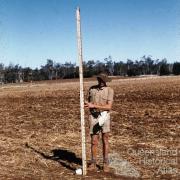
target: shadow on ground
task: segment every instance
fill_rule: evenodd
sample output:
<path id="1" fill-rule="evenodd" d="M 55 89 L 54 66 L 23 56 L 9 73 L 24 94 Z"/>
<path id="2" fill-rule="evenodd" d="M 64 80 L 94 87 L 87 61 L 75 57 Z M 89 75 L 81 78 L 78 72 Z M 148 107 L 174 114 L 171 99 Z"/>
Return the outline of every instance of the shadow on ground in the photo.
<path id="1" fill-rule="evenodd" d="M 65 149 L 55 149 L 51 151 L 52 153 L 52 155 L 48 155 L 43 152 L 36 149 L 32 146 L 27 143 L 26 142 L 25 146 L 30 149 L 34 152 L 38 154 L 42 157 L 46 159 L 55 161 L 59 162 L 62 166 L 72 171 L 75 171 L 77 167 L 77 165 L 82 166 L 82 159 L 77 157 L 75 153 Z M 113 172 L 105 173 L 101 170 L 99 171 L 92 171 L 88 172 L 86 177 L 93 178 L 91 177 L 96 177 L 96 179 L 104 179 L 104 177 L 111 179 L 132 180 L 130 179 L 134 180 L 137 178 L 132 178 L 127 176 L 123 176 L 116 174 Z"/>
<path id="2" fill-rule="evenodd" d="M 78 165 L 82 165 L 82 159 L 77 157 L 75 153 L 65 149 L 54 149 L 50 152 L 52 152 L 52 155 L 46 155 L 45 153 L 38 150 L 33 147 L 27 143 L 25 144 L 26 148 L 28 148 L 32 150 L 36 153 L 40 155 L 44 158 L 49 160 L 53 160 L 58 162 L 63 166 L 68 169 L 73 171 L 77 168 L 73 167 L 74 164 Z"/>

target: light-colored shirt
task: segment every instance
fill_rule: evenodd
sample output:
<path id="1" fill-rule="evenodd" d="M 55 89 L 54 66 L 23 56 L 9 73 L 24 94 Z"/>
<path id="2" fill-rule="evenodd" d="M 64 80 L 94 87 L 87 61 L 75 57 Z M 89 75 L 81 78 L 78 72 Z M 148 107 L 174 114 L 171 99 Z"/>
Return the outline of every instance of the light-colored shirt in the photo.
<path id="1" fill-rule="evenodd" d="M 110 87 L 104 87 L 98 88 L 98 86 L 94 86 L 90 88 L 89 93 L 89 102 L 93 103 L 94 104 L 104 105 L 108 104 L 109 100 L 111 102 L 113 102 L 114 92 L 114 90 Z"/>

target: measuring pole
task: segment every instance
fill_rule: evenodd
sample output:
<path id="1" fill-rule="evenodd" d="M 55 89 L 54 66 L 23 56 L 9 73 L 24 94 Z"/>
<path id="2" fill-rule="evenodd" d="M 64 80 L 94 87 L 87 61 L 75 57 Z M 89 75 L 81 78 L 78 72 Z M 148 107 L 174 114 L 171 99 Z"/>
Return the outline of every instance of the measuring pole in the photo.
<path id="1" fill-rule="evenodd" d="M 86 175 L 87 171 L 86 158 L 86 153 L 85 136 L 85 127 L 84 110 L 84 95 L 83 78 L 83 64 L 82 47 L 81 29 L 80 11 L 80 8 L 78 7 L 76 11 L 77 29 L 77 36 L 78 50 L 79 68 L 80 86 L 80 105 L 81 123 L 81 132 L 82 150 L 82 161 L 83 175 Z"/>

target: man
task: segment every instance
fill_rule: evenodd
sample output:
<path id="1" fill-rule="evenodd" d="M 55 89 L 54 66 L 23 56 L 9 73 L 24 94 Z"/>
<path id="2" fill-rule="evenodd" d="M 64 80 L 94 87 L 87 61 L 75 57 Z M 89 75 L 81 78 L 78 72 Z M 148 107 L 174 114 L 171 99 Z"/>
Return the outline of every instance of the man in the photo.
<path id="1" fill-rule="evenodd" d="M 103 153 L 103 169 L 104 173 L 109 171 L 108 162 L 109 142 L 108 143 L 109 138 L 110 126 L 110 111 L 112 107 L 113 99 L 114 92 L 112 88 L 108 87 L 106 83 L 111 81 L 111 80 L 106 74 L 102 73 L 97 76 L 96 76 L 98 83 L 96 86 L 92 86 L 89 90 L 89 93 L 88 102 L 85 103 L 85 107 L 89 108 L 90 112 L 89 121 L 90 119 L 90 125 L 91 145 L 91 163 L 89 167 L 90 170 L 96 170 L 97 150 L 99 138 L 99 134 L 102 133 Z M 104 118 L 104 121 L 100 123 L 99 120 L 103 113 L 107 113 L 106 114 L 103 118 Z"/>

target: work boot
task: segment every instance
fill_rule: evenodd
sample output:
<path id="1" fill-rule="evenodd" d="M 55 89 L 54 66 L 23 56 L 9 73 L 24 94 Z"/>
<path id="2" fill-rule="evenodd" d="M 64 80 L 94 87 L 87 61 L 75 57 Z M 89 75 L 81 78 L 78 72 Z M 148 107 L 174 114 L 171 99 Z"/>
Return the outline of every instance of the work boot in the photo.
<path id="1" fill-rule="evenodd" d="M 105 172 L 109 172 L 110 170 L 109 165 L 107 163 L 103 163 L 103 171 Z"/>
<path id="2" fill-rule="evenodd" d="M 89 166 L 88 164 L 88 168 L 86 168 L 90 171 L 96 171 L 97 169 L 96 165 L 96 161 L 92 160 L 91 159 Z"/>
<path id="3" fill-rule="evenodd" d="M 109 172 L 110 171 L 109 164 L 107 163 L 103 163 L 103 172 Z"/>

